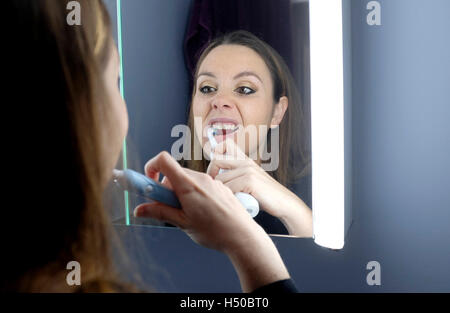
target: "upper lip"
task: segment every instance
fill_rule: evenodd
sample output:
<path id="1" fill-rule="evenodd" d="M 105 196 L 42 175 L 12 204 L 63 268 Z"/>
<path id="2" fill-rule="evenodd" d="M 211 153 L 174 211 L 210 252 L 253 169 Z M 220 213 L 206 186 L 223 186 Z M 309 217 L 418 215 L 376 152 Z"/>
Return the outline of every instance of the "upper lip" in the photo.
<path id="1" fill-rule="evenodd" d="M 222 118 L 213 118 L 209 120 L 208 125 L 211 125 L 215 123 L 227 123 L 231 124 L 238 125 L 238 123 L 235 119 L 224 117 L 220 117 Z"/>

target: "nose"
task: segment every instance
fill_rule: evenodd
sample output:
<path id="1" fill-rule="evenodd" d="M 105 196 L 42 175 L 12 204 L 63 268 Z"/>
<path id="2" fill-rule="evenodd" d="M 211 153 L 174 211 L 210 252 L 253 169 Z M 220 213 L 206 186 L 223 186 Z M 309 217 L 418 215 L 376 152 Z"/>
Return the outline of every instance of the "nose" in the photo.
<path id="1" fill-rule="evenodd" d="M 213 109 L 223 110 L 230 109 L 234 107 L 234 103 L 229 99 L 225 98 L 227 97 L 220 96 L 222 97 L 218 97 L 214 98 L 211 102 L 211 105 Z"/>

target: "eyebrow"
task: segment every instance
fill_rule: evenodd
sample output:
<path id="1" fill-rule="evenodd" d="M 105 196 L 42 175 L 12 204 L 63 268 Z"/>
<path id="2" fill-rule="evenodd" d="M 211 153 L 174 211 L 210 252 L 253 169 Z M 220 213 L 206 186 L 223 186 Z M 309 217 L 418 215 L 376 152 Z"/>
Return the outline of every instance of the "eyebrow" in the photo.
<path id="1" fill-rule="evenodd" d="M 238 74 L 233 77 L 234 80 L 239 78 L 242 77 L 248 76 L 252 76 L 256 77 L 262 84 L 262 80 L 256 73 L 249 71 L 246 71 L 242 72 Z"/>
<path id="2" fill-rule="evenodd" d="M 216 77 L 213 73 L 209 72 L 202 72 L 198 74 L 197 77 L 197 78 L 201 76 L 210 76 L 208 77 L 216 78 Z"/>
<path id="3" fill-rule="evenodd" d="M 260 77 L 255 73 L 250 71 L 244 71 L 234 76 L 233 79 L 235 80 L 242 77 L 248 76 L 252 76 L 256 77 L 262 84 L 262 81 Z M 216 78 L 216 77 L 213 73 L 209 72 L 202 72 L 198 74 L 197 79 L 201 76 L 210 76 L 208 77 Z"/>

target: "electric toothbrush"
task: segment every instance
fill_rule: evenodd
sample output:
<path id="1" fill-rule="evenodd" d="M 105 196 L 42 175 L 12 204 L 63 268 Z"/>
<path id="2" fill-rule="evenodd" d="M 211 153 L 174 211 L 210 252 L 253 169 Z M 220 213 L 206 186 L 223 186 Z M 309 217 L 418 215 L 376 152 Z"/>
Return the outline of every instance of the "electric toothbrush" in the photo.
<path id="1" fill-rule="evenodd" d="M 114 181 L 117 185 L 123 189 L 146 198 L 157 201 L 172 207 L 182 209 L 179 201 L 174 192 L 163 186 L 151 179 L 135 171 L 129 169 L 125 170 L 119 170 L 113 169 L 113 177 Z"/>

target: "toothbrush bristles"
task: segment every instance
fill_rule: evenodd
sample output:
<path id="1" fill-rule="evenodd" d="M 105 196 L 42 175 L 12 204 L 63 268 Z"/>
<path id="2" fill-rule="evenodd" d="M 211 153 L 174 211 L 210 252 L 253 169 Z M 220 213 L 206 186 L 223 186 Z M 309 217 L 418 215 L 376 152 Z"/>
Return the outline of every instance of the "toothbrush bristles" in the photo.
<path id="1" fill-rule="evenodd" d="M 220 134 L 223 135 L 225 135 L 229 132 L 225 129 L 209 128 L 209 132 L 210 131 L 212 136 L 216 136 Z M 231 134 L 239 129 L 239 126 L 236 126 L 235 128 L 231 130 Z"/>

